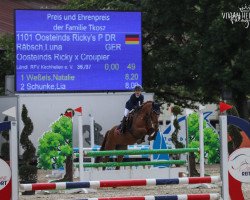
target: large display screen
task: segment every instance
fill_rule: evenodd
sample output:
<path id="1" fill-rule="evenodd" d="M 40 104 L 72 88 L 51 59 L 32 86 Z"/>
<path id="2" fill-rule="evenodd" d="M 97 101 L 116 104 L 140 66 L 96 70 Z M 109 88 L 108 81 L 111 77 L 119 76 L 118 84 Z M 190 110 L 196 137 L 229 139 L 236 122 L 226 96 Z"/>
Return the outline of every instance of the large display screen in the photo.
<path id="1" fill-rule="evenodd" d="M 95 11 L 73 11 L 51 10 L 15 10 L 16 67 L 16 92 L 44 92 L 97 91 L 120 91 L 131 90 L 137 85 L 142 83 L 142 57 L 141 34 L 141 12 L 135 12 Z"/>

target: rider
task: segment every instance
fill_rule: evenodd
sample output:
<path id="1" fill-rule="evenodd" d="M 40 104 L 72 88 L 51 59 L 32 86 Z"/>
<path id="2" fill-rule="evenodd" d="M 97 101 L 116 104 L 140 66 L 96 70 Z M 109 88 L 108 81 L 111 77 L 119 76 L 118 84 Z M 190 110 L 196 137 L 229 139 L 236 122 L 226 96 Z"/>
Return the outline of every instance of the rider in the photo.
<path id="1" fill-rule="evenodd" d="M 125 132 L 127 118 L 129 113 L 136 108 L 141 105 L 144 101 L 144 97 L 141 93 L 142 91 L 142 87 L 140 85 L 136 85 L 134 89 L 134 93 L 130 96 L 130 98 L 126 103 L 125 107 L 124 116 L 120 126 L 120 132 L 123 133 Z"/>

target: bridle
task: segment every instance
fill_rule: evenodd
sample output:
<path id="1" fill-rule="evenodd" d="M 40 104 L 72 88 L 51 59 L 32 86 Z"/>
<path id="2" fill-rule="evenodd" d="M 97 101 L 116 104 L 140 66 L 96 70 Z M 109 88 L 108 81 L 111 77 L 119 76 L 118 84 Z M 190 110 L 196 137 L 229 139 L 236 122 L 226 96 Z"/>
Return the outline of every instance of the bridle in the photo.
<path id="1" fill-rule="evenodd" d="M 159 125 L 158 127 L 158 119 L 157 122 L 153 122 L 152 117 L 152 115 L 155 113 L 158 117 L 160 114 L 160 110 L 157 110 L 153 108 L 151 111 L 150 116 L 150 121 L 152 122 L 153 128 L 156 130 L 154 131 L 159 131 L 155 129 L 158 129 Z"/>
<path id="2" fill-rule="evenodd" d="M 157 115 L 157 118 L 160 114 L 160 110 L 159 107 L 156 107 L 153 101 L 152 103 L 152 107 L 150 113 L 151 114 L 146 114 L 146 118 L 145 121 L 146 119 L 146 124 L 149 124 L 150 122 L 151 127 L 152 127 L 156 130 L 154 131 L 158 131 L 155 129 L 158 129 L 158 119 L 157 122 L 154 122 L 152 118 L 153 118 L 152 115 L 155 114 Z"/>

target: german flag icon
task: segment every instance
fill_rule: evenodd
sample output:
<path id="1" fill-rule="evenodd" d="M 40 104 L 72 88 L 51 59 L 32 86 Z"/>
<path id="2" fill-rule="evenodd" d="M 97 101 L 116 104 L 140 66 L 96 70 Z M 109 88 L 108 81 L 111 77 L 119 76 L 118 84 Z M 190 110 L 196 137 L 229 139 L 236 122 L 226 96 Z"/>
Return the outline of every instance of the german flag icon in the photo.
<path id="1" fill-rule="evenodd" d="M 139 44 L 139 34 L 128 34 L 130 35 L 125 35 L 125 44 L 136 44 L 134 45 Z"/>

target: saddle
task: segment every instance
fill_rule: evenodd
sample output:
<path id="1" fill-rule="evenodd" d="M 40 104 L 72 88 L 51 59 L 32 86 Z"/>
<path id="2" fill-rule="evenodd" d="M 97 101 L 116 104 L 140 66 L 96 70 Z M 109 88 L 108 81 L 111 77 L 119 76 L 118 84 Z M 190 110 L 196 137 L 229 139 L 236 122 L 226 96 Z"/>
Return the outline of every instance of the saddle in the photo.
<path id="1" fill-rule="evenodd" d="M 121 123 L 115 131 L 117 134 L 121 134 L 122 133 L 127 131 L 125 130 L 130 130 L 132 126 L 134 115 L 139 108 L 140 110 L 140 107 L 138 107 L 136 108 L 131 110 L 128 115 L 126 119 L 123 118 L 122 122 Z"/>
<path id="2" fill-rule="evenodd" d="M 134 116 L 137 111 L 141 109 L 140 108 L 143 106 L 139 106 L 137 107 L 134 109 L 133 109 L 130 111 L 126 121 L 126 130 L 127 130 L 131 129 L 133 121 Z"/>
<path id="3" fill-rule="evenodd" d="M 121 124 L 117 127 L 115 131 L 117 135 L 118 134 L 121 134 L 126 132 L 126 130 L 129 130 L 132 126 L 133 116 L 133 112 L 130 112 L 128 116 L 125 118 L 125 116 L 121 122 Z"/>
<path id="4" fill-rule="evenodd" d="M 132 110 L 129 114 L 127 118 L 126 124 L 125 128 L 126 126 L 125 130 L 130 130 L 132 126 L 133 120 L 135 113 L 139 108 L 140 110 L 140 107 L 135 108 L 137 109 Z M 143 143 L 144 141 L 145 143 L 145 139 L 144 137 L 140 139 L 138 139 L 136 143 L 139 144 Z"/>

